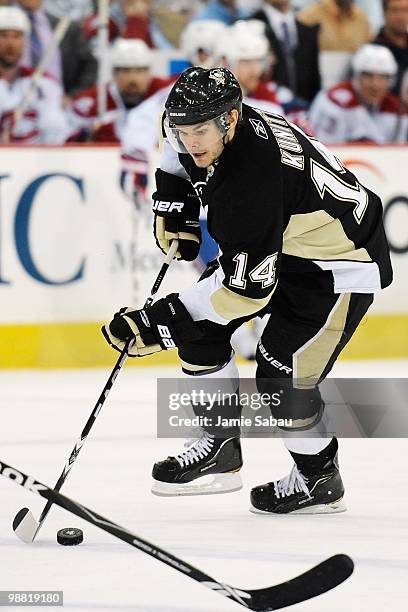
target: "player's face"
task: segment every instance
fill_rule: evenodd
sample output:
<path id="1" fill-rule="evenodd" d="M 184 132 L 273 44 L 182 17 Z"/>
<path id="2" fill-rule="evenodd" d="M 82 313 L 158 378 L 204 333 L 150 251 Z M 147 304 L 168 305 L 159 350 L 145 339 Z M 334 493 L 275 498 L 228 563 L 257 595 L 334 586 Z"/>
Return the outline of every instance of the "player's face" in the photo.
<path id="1" fill-rule="evenodd" d="M 19 4 L 25 9 L 31 11 L 35 11 L 41 8 L 41 6 L 43 2 L 43 0 L 19 0 Z"/>
<path id="2" fill-rule="evenodd" d="M 263 70 L 263 63 L 262 59 L 247 59 L 238 61 L 233 71 L 242 89 L 246 94 L 250 94 L 258 86 Z"/>
<path id="3" fill-rule="evenodd" d="M 127 16 L 131 16 L 142 17 L 144 18 L 148 16 L 150 10 L 152 5 L 152 0 L 120 0 L 120 2 L 124 11 Z"/>
<path id="4" fill-rule="evenodd" d="M 385 12 L 385 22 L 386 26 L 390 31 L 395 33 L 401 35 L 406 33 L 408 29 L 408 0 L 389 0 L 387 8 Z"/>
<path id="5" fill-rule="evenodd" d="M 206 168 L 215 162 L 220 156 L 224 147 L 222 134 L 214 121 L 209 121 L 204 123 L 188 126 L 183 126 L 178 129 L 179 138 L 188 152 L 192 157 L 197 167 Z"/>
<path id="6" fill-rule="evenodd" d="M 130 104 L 134 99 L 135 103 L 148 91 L 151 79 L 150 71 L 148 67 L 140 68 L 132 67 L 134 68 L 120 68 L 115 70 L 115 81 L 120 92 Z"/>
<path id="7" fill-rule="evenodd" d="M 359 92 L 364 103 L 368 105 L 380 105 L 390 88 L 391 82 L 391 78 L 385 75 L 368 73 L 363 73 L 358 76 Z"/>
<path id="8" fill-rule="evenodd" d="M 12 68 L 17 65 L 21 58 L 24 50 L 26 39 L 24 33 L 16 30 L 0 30 L 0 67 L 7 68 Z"/>
<path id="9" fill-rule="evenodd" d="M 290 8 L 290 0 L 267 0 L 270 5 L 271 5 L 278 10 L 282 12 L 287 12 Z"/>

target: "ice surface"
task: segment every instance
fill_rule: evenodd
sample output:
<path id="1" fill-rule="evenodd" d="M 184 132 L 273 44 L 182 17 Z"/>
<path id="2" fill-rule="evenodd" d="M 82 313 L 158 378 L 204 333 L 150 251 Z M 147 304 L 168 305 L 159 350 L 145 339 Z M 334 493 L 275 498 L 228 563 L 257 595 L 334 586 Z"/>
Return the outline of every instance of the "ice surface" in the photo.
<path id="1" fill-rule="evenodd" d="M 294 576 L 328 556 L 340 552 L 350 554 L 357 564 L 353 577 L 332 592 L 293 608 L 303 612 L 400 611 L 406 609 L 408 565 L 407 477 L 408 447 L 407 440 L 343 440 L 340 458 L 349 511 L 340 515 L 272 517 L 248 513 L 250 487 L 286 474 L 290 466 L 290 458 L 279 440 L 242 440 L 246 463 L 242 472 L 245 488 L 237 493 L 205 497 L 161 498 L 150 495 L 150 473 L 153 462 L 182 449 L 182 440 L 156 440 L 155 435 L 155 376 L 175 376 L 175 369 L 127 368 L 121 373 L 62 491 L 102 514 L 181 557 L 220 580 L 242 588 L 264 587 Z M 237 605 L 206 589 L 177 572 L 56 507 L 52 509 L 35 544 L 25 545 L 14 536 L 10 525 L 15 513 L 26 505 L 38 516 L 44 501 L 0 478 L 0 590 L 20 589 L 65 590 L 65 609 L 79 611 L 190 612 L 225 612 L 239 609 Z M 109 374 L 104 370 L 28 371 L 0 372 L 1 459 L 53 486 Z M 340 362 L 333 371 L 339 376 L 383 377 L 408 375 L 408 362 Z M 64 548 L 56 543 L 56 530 L 72 526 L 84 529 L 85 542 L 78 547 Z M 241 368 L 242 375 L 251 375 L 253 368 Z"/>

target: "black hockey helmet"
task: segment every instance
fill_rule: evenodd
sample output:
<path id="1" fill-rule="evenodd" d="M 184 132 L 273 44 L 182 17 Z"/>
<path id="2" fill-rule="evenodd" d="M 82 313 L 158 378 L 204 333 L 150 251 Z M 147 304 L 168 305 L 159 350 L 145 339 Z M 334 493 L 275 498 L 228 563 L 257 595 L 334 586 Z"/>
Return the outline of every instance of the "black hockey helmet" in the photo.
<path id="1" fill-rule="evenodd" d="M 242 90 L 237 80 L 229 70 L 225 68 L 206 69 L 199 67 L 192 67 L 183 71 L 171 90 L 165 104 L 166 116 L 169 126 L 182 125 L 192 125 L 216 118 L 233 109 L 237 109 L 241 118 L 242 110 Z"/>

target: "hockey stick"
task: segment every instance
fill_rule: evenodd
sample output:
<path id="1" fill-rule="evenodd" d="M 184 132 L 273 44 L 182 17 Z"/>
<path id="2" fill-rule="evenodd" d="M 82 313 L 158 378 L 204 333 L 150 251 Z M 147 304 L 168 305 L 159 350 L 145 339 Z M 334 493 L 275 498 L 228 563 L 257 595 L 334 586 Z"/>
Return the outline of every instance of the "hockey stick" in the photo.
<path id="1" fill-rule="evenodd" d="M 190 564 L 170 553 L 141 538 L 90 509 L 35 480 L 32 476 L 28 476 L 4 462 L 0 462 L 0 474 L 12 480 L 17 484 L 59 506 L 132 546 L 153 557 L 207 587 L 249 609 L 260 612 L 266 612 L 279 609 L 305 601 L 328 591 L 345 581 L 353 573 L 354 563 L 348 556 L 340 554 L 329 558 L 302 574 L 288 581 L 265 588 L 253 590 L 248 590 L 232 587 L 216 580 Z M 16 516 L 14 523 L 19 522 L 21 512 Z"/>
<path id="2" fill-rule="evenodd" d="M 122 367 L 126 360 L 128 351 L 134 341 L 129 340 L 122 351 L 109 377 L 77 442 L 74 447 L 62 472 L 54 488 L 55 491 L 59 491 L 63 485 L 81 449 L 84 444 L 109 393 Z M 21 540 L 27 543 L 32 543 L 40 529 L 52 505 L 52 501 L 48 501 L 37 521 L 31 511 L 27 508 L 21 509 L 17 514 L 13 522 L 13 527 L 16 534 Z M 155 280 L 149 296 L 144 304 L 144 308 L 148 308 L 152 304 L 153 299 L 159 288 L 178 248 L 178 241 L 174 240 L 171 245 L 169 251 Z"/>
<path id="3" fill-rule="evenodd" d="M 98 123 L 102 123 L 105 114 L 107 109 L 107 91 L 106 89 L 109 79 L 109 0 L 98 0 L 98 72 L 97 89 L 98 93 L 97 97 L 98 111 Z"/>

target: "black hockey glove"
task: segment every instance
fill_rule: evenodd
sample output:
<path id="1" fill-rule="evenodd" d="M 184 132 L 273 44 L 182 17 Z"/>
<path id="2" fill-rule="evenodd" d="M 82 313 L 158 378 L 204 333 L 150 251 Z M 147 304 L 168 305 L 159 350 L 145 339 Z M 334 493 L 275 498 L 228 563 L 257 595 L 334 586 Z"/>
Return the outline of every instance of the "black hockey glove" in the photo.
<path id="1" fill-rule="evenodd" d="M 163 350 L 173 349 L 182 345 L 187 341 L 195 340 L 202 337 L 202 333 L 197 325 L 193 320 L 176 293 L 159 300 L 147 309 L 133 310 L 125 307 L 115 314 L 111 322 L 102 327 L 102 333 L 109 344 L 118 351 L 122 351 L 127 340 L 134 337 L 135 341 L 129 352 L 129 356 L 138 357 L 148 355 Z"/>
<path id="2" fill-rule="evenodd" d="M 156 191 L 153 195 L 154 231 L 156 242 L 162 251 L 167 254 L 172 240 L 177 239 L 179 243 L 179 248 L 176 254 L 176 258 L 192 262 L 198 255 L 201 242 L 201 231 L 199 222 L 200 202 L 192 187 L 187 180 L 165 172 L 158 168 L 156 172 Z"/>

